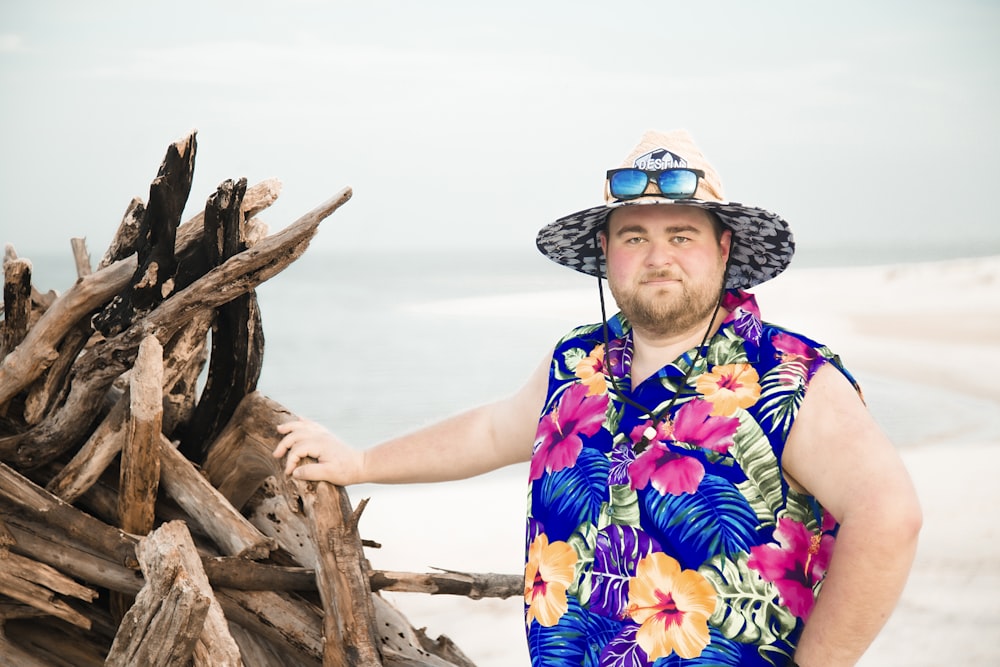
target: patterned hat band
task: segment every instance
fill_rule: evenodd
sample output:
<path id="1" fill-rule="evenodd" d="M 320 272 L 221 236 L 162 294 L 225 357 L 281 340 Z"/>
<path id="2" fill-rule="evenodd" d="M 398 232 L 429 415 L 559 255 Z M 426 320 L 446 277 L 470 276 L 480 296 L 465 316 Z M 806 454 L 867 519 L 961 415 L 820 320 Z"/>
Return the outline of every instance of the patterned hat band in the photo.
<path id="1" fill-rule="evenodd" d="M 681 205 L 698 207 L 714 213 L 723 225 L 732 231 L 732 245 L 726 282 L 727 289 L 747 289 L 773 278 L 787 267 L 794 252 L 794 241 L 787 223 L 777 215 L 763 209 L 726 201 L 718 174 L 704 157 L 687 132 L 682 130 L 666 133 L 648 131 L 622 164 L 622 168 L 635 167 L 649 171 L 680 167 L 699 170 L 704 173 L 692 198 L 671 200 L 659 195 L 643 196 L 625 201 L 617 201 L 611 195 L 605 181 L 605 203 L 560 218 L 542 228 L 537 235 L 536 244 L 542 254 L 562 265 L 592 276 L 606 276 L 606 265 L 597 237 L 611 211 L 622 206 L 645 205 Z"/>

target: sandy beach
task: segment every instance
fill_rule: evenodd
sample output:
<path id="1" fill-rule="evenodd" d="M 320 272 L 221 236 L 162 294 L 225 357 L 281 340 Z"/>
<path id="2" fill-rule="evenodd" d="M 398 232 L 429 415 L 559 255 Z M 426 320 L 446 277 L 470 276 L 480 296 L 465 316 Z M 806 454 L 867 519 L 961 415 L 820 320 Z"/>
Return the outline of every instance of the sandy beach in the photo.
<path id="1" fill-rule="evenodd" d="M 1000 256 L 928 263 L 839 269 L 793 269 L 754 290 L 765 318 L 818 338 L 838 352 L 863 385 L 883 383 L 877 398 L 865 393 L 873 412 L 882 420 L 900 420 L 894 439 L 918 488 L 924 511 L 924 525 L 915 567 L 897 609 L 878 639 L 859 664 L 868 667 L 1000 664 L 1000 569 L 1000 531 L 985 513 L 1000 500 L 1000 490 L 993 478 L 1000 463 L 1000 311 Z M 421 571 L 438 568 L 472 572 L 520 573 L 526 468 L 515 467 L 463 482 L 400 487 L 364 486 L 349 489 L 353 500 L 372 498 L 361 522 L 362 534 L 384 545 L 368 554 L 375 568 Z M 483 600 L 411 594 L 385 594 L 418 627 L 426 627 L 429 636 L 448 635 L 479 667 L 505 667 L 528 664 L 523 635 L 522 600 Z M 476 526 L 459 536 L 448 532 L 442 511 L 468 513 L 459 525 Z M 582 291 L 563 303 L 594 298 L 590 290 Z M 921 398 L 934 398 L 935 404 L 923 404 Z"/>

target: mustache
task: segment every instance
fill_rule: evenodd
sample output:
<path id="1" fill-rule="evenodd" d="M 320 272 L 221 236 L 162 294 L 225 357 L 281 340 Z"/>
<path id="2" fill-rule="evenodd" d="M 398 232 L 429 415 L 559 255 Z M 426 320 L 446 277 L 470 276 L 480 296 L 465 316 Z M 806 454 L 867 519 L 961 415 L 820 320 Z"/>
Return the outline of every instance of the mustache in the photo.
<path id="1" fill-rule="evenodd" d="M 663 269 L 659 270 L 655 270 L 644 273 L 641 278 L 642 281 L 657 280 L 661 280 L 665 279 L 670 280 L 681 280 L 681 276 L 672 271 Z"/>

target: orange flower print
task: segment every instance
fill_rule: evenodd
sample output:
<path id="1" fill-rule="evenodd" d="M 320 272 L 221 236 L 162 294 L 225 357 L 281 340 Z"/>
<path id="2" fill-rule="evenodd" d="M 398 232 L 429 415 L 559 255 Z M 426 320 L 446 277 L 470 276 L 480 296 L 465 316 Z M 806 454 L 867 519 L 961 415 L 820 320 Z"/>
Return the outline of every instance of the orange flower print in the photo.
<path id="1" fill-rule="evenodd" d="M 559 541 L 549 544 L 547 536 L 543 533 L 536 537 L 529 548 L 525 576 L 524 599 L 527 606 L 526 615 L 526 623 L 529 627 L 533 619 L 544 627 L 555 626 L 568 608 L 566 590 L 574 581 L 574 570 L 577 559 L 576 553 L 570 545 L 565 542 Z"/>
<path id="2" fill-rule="evenodd" d="M 717 600 L 717 594 L 710 582 L 695 570 L 682 570 L 677 560 L 661 552 L 654 552 L 641 559 L 636 567 L 636 575 L 630 578 L 628 614 L 640 627 L 636 635 L 636 642 L 646 653 L 651 663 L 674 652 L 682 659 L 697 658 L 711 641 L 707 621 L 714 611 Z"/>
<path id="3" fill-rule="evenodd" d="M 605 349 L 603 344 L 596 345 L 588 356 L 578 362 L 574 373 L 588 388 L 587 395 L 596 395 L 606 393 L 607 389 L 604 372 Z"/>
<path id="4" fill-rule="evenodd" d="M 760 396 L 761 388 L 758 382 L 759 378 L 757 371 L 747 363 L 714 366 L 712 370 L 698 377 L 695 389 L 713 404 L 711 416 L 732 416 L 738 408 L 746 408 L 754 404 Z"/>

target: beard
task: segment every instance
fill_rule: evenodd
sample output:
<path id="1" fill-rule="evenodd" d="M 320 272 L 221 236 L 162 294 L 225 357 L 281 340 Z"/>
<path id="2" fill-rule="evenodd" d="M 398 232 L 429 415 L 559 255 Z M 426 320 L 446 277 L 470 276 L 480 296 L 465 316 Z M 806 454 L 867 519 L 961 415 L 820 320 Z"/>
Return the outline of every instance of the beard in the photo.
<path id="1" fill-rule="evenodd" d="M 654 290 L 636 285 L 617 285 L 609 282 L 609 287 L 621 312 L 633 327 L 655 337 L 671 337 L 690 333 L 700 325 L 707 326 L 707 322 L 715 316 L 723 284 L 721 275 L 716 279 L 697 281 L 684 280 L 674 287 Z M 671 277 L 661 271 L 645 277 L 650 278 Z"/>

